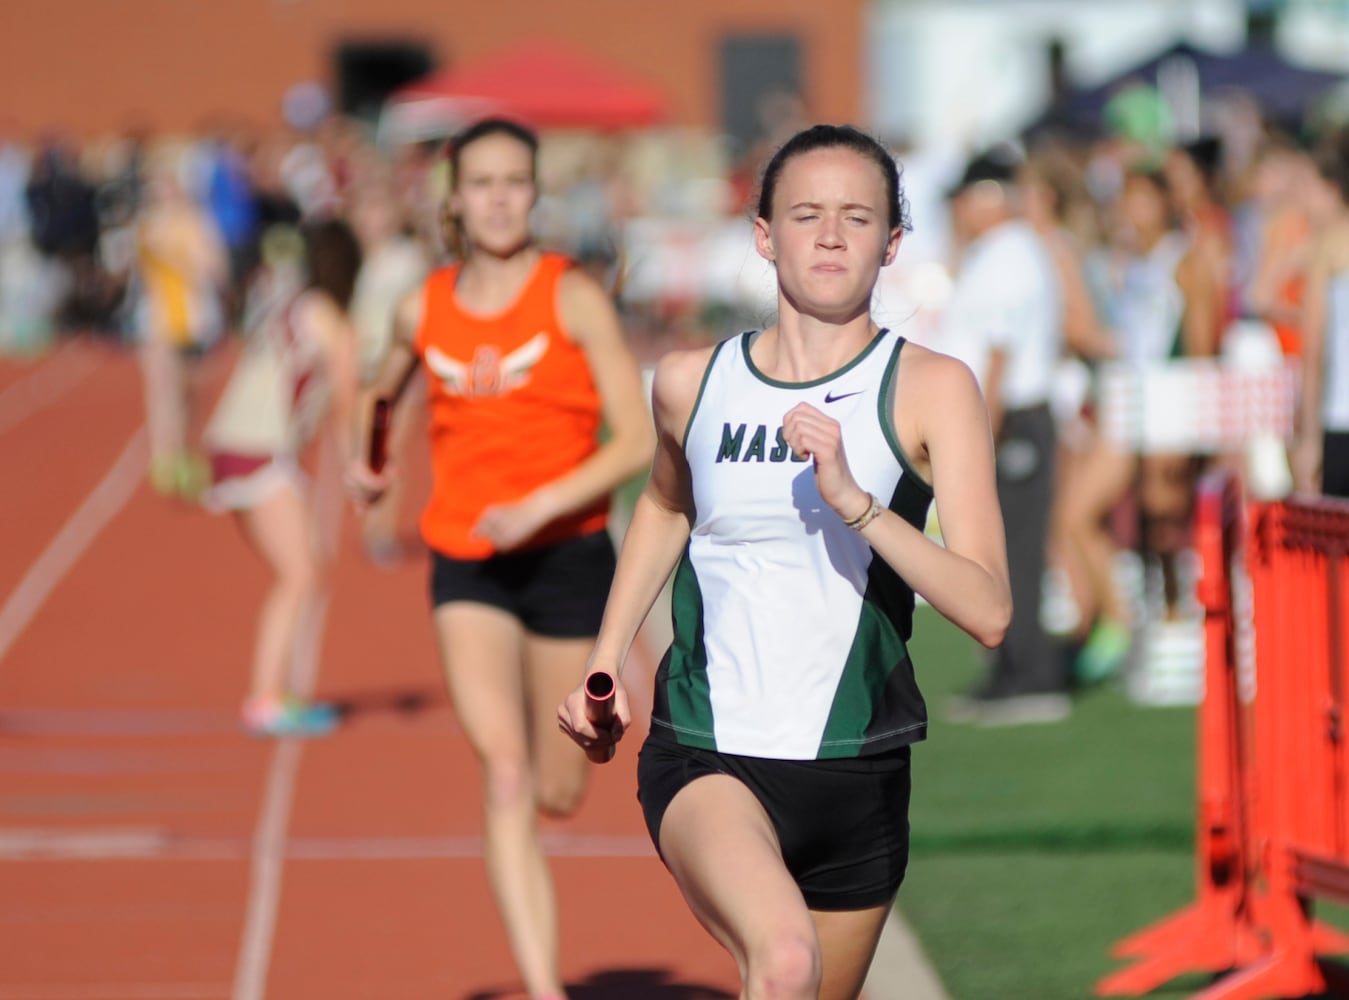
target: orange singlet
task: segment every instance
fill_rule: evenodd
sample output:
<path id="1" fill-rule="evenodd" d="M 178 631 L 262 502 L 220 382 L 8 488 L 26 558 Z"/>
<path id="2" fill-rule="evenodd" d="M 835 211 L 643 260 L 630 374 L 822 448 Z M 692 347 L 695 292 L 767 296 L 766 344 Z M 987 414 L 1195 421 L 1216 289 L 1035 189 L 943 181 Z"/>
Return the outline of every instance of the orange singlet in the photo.
<path id="1" fill-rule="evenodd" d="M 573 263 L 562 255 L 544 253 L 514 303 L 497 315 L 483 316 L 466 311 L 457 300 L 458 263 L 433 271 L 424 285 L 424 317 L 414 345 L 424 365 L 430 397 L 430 437 L 433 480 L 431 497 L 421 519 L 421 534 L 429 547 L 451 558 L 478 559 L 495 554 L 492 544 L 470 533 L 486 506 L 519 500 L 538 487 L 569 472 L 597 449 L 601 417 L 599 397 L 582 350 L 566 333 L 556 308 L 559 279 Z M 527 544 L 531 547 L 557 542 L 604 528 L 609 504 L 607 496 L 587 509 L 549 523 Z"/>

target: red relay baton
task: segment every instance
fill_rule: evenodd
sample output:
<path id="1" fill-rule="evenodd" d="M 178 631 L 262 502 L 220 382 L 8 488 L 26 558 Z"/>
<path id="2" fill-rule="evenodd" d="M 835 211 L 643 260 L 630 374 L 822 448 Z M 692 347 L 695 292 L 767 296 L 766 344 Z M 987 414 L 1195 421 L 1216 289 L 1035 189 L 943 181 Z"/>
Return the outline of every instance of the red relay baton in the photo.
<path id="1" fill-rule="evenodd" d="M 387 456 L 387 443 L 389 428 L 391 407 L 388 399 L 382 397 L 375 400 L 369 441 L 368 466 L 375 474 L 383 470 Z"/>
<path id="2" fill-rule="evenodd" d="M 614 718 L 614 709 L 616 686 L 614 678 L 608 672 L 594 672 L 585 679 L 586 713 L 587 720 L 597 728 L 607 728 Z M 595 747 L 586 751 L 587 756 L 593 763 L 605 763 L 612 759 L 615 753 L 615 746 L 611 744 L 603 747 Z"/>

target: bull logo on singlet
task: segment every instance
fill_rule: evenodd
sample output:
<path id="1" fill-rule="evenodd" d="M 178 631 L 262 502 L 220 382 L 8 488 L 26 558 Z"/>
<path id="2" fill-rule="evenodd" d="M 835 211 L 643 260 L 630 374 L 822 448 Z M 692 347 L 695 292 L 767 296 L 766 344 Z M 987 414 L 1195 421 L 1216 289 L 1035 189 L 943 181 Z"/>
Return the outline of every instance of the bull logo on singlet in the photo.
<path id="1" fill-rule="evenodd" d="M 503 356 L 496 345 L 477 345 L 471 359 L 463 361 L 453 358 L 434 346 L 428 347 L 425 354 L 426 364 L 448 394 L 469 397 L 483 397 L 503 395 L 527 383 L 533 370 L 546 354 L 550 343 L 549 334 L 541 331 L 521 346 Z"/>

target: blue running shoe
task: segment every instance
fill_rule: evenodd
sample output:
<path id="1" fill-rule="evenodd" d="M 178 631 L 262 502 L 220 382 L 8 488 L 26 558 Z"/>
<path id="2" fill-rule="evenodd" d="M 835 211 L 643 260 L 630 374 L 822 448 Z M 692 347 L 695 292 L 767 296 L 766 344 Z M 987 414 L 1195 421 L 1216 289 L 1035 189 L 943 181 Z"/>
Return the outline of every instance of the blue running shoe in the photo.
<path id="1" fill-rule="evenodd" d="M 277 699 L 252 699 L 245 704 L 243 712 L 243 726 L 250 734 L 259 737 L 279 737 L 294 736 L 307 737 L 328 735 L 338 725 L 338 714 L 334 706 L 323 703 L 310 703 L 294 697 Z"/>
<path id="2" fill-rule="evenodd" d="M 1097 621 L 1077 657 L 1074 666 L 1075 677 L 1083 684 L 1096 684 L 1115 676 L 1120 670 L 1129 652 L 1132 640 L 1130 630 L 1122 623 L 1107 619 Z"/>

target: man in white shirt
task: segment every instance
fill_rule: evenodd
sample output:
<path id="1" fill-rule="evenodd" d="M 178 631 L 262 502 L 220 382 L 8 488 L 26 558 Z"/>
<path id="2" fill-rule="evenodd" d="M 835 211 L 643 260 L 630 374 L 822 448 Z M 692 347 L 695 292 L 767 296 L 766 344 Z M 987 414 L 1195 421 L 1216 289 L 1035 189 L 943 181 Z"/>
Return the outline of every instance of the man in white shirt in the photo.
<path id="1" fill-rule="evenodd" d="M 949 196 L 953 229 L 964 246 L 936 348 L 964 360 L 977 376 L 986 398 L 996 446 L 998 489 L 1005 522 L 1014 611 L 1007 638 L 995 654 L 990 677 L 957 711 L 986 724 L 1052 721 L 1069 713 L 1064 656 L 1040 624 L 1039 609 L 1054 481 L 1055 429 L 1050 407 L 1054 370 L 1062 349 L 1062 292 L 1051 255 L 1029 224 L 1021 218 L 1016 178 L 1020 160 L 1009 150 L 994 150 L 971 159 Z"/>

